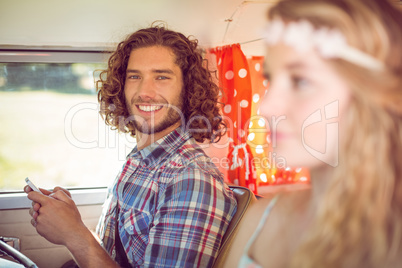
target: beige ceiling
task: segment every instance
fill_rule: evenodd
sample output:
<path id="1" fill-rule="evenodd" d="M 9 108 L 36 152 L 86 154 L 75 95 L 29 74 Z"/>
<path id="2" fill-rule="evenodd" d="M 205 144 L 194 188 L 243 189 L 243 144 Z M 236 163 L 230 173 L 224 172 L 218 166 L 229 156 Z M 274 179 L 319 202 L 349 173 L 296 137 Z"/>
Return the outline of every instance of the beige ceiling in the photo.
<path id="1" fill-rule="evenodd" d="M 61 1 L 56 0 L 0 0 L 0 45 L 21 45 L 82 46 L 101 46 L 114 44 L 127 34 L 139 28 L 149 26 L 154 20 L 162 20 L 168 23 L 171 29 L 180 31 L 188 35 L 194 35 L 200 42 L 201 46 L 212 47 L 235 43 L 242 43 L 243 50 L 248 55 L 258 55 L 262 53 L 262 41 L 246 42 L 262 38 L 261 33 L 265 23 L 265 16 L 267 8 L 276 0 L 258 0 L 254 1 L 232 0 L 78 0 Z"/>

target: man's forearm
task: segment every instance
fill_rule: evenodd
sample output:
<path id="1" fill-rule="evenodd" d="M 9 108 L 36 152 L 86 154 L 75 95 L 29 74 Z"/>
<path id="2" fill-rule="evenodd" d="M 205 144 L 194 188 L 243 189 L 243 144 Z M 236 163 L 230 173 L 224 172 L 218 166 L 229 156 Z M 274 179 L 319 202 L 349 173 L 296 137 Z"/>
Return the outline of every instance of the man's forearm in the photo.
<path id="1" fill-rule="evenodd" d="M 80 268 L 97 267 L 113 267 L 120 267 L 116 262 L 115 263 L 105 250 L 98 242 L 90 231 L 87 228 L 85 232 L 84 230 L 75 238 L 70 240 L 66 246 L 73 256 L 76 262 Z"/>

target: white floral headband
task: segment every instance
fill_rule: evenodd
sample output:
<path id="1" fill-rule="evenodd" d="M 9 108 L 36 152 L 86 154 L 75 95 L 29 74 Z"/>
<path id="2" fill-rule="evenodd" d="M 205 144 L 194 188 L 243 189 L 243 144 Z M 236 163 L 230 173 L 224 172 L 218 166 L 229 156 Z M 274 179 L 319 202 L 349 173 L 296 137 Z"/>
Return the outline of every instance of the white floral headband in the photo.
<path id="1" fill-rule="evenodd" d="M 285 44 L 294 48 L 302 52 L 304 52 L 311 48 L 315 48 L 323 58 L 340 58 L 364 67 L 375 70 L 380 70 L 384 68 L 383 63 L 371 56 L 359 50 L 348 45 L 344 36 L 339 30 L 322 27 L 316 30 L 311 23 L 305 20 L 303 20 L 296 22 L 290 22 L 286 25 L 281 19 L 274 19 L 269 23 L 265 33 L 265 39 L 268 45 L 276 45 L 281 41 Z"/>

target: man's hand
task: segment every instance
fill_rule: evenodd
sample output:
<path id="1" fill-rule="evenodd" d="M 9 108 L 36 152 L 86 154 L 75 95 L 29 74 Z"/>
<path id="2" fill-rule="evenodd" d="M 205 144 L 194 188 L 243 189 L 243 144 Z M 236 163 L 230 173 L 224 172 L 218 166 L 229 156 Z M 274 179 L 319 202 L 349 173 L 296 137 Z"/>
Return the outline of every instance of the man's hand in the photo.
<path id="1" fill-rule="evenodd" d="M 51 242 L 57 244 L 61 244 L 67 246 L 68 243 L 74 243 L 74 239 L 79 239 L 79 236 L 89 231 L 82 221 L 78 210 L 74 202 L 71 198 L 68 192 L 63 189 L 54 189 L 57 191 L 50 192 L 41 190 L 43 194 L 37 192 L 31 191 L 28 194 L 28 198 L 33 201 L 33 206 L 30 210 L 30 213 L 33 218 L 32 224 L 40 235 L 44 237 Z"/>
<path id="2" fill-rule="evenodd" d="M 76 262 L 79 266 L 84 268 L 88 267 L 109 268 L 118 267 L 117 263 L 113 261 L 92 234 L 90 230 L 84 225 L 77 207 L 68 191 L 60 187 L 56 187 L 51 191 L 45 190 L 40 188 L 41 193 L 33 191 L 28 185 L 23 190 L 28 193 L 28 198 L 33 201 L 32 206 L 29 212 L 33 218 L 31 222 L 36 229 L 38 233 L 52 243 L 59 244 L 66 246 L 73 256 Z"/>
<path id="3" fill-rule="evenodd" d="M 68 190 L 58 186 L 54 188 L 53 191 L 45 190 L 47 189 L 39 188 L 39 190 L 45 195 L 49 195 L 55 192 L 60 190 L 65 192 L 69 197 L 71 197 L 71 193 Z M 29 185 L 26 185 L 24 188 L 24 193 L 25 191 L 28 195 L 29 192 L 33 191 Z"/>
<path id="4" fill-rule="evenodd" d="M 31 220 L 31 224 L 35 227 L 36 227 L 36 221 L 38 214 L 38 212 L 40 208 L 40 204 L 33 201 L 31 209 L 29 211 L 30 215 L 34 218 Z M 56 187 L 52 190 L 54 191 L 45 190 L 47 189 L 39 188 L 39 189 L 43 194 L 48 196 L 55 192 L 60 190 L 65 192 L 70 198 L 71 196 L 71 195 L 69 191 L 61 187 Z M 28 185 L 27 184 L 24 188 L 24 192 L 28 193 L 34 190 Z"/>

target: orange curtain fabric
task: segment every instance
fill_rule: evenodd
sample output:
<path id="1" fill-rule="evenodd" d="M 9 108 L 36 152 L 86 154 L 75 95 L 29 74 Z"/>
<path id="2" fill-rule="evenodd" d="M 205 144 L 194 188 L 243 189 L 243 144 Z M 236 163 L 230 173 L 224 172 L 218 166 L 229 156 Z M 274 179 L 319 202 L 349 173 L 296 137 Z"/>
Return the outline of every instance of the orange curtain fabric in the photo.
<path id="1" fill-rule="evenodd" d="M 270 146 L 268 121 L 263 117 L 259 115 L 260 103 L 267 91 L 269 82 L 264 78 L 262 73 L 264 57 L 260 56 L 261 57 L 253 57 L 248 59 L 249 69 L 252 84 L 251 109 L 251 114 L 248 138 L 248 143 L 251 149 L 253 156 L 253 163 L 256 169 L 257 185 L 268 183 L 272 183 L 273 177 L 273 155 Z"/>
<path id="2" fill-rule="evenodd" d="M 306 169 L 296 168 L 292 169 L 286 166 L 286 164 L 283 158 L 276 155 L 272 149 L 271 142 L 269 138 L 269 123 L 266 118 L 260 115 L 260 102 L 268 91 L 269 81 L 264 78 L 263 71 L 264 57 L 261 56 L 257 57 L 256 56 L 248 59 L 249 71 L 252 85 L 251 108 L 251 115 L 249 128 L 248 143 L 251 149 L 253 156 L 253 164 L 256 170 L 257 182 L 257 186 L 263 186 L 283 184 L 302 183 L 309 183 L 309 175 Z"/>
<path id="3" fill-rule="evenodd" d="M 224 104 L 223 113 L 228 129 L 228 139 L 229 143 L 228 158 L 228 176 L 229 182 L 238 185 L 247 187 L 257 194 L 256 179 L 256 173 L 252 162 L 253 160 L 252 153 L 248 144 L 247 139 L 251 113 L 251 105 L 252 87 L 247 58 L 246 58 L 241 49 L 239 44 L 227 45 L 229 46 L 219 47 L 211 50 L 211 53 L 216 54 L 217 68 L 219 75 L 219 83 L 220 87 L 223 92 L 222 100 Z"/>
<path id="4" fill-rule="evenodd" d="M 282 184 L 303 183 L 309 183 L 309 175 L 307 170 L 300 168 L 291 169 L 285 166 L 285 161 L 273 151 L 269 137 L 269 121 L 259 114 L 260 102 L 268 91 L 269 81 L 263 77 L 264 56 L 245 57 L 239 44 L 235 44 L 211 49 L 208 54 L 209 59 L 216 61 L 216 69 L 218 73 L 218 82 L 222 91 L 223 113 L 228 129 L 227 135 L 220 143 L 220 149 L 208 146 L 207 151 L 219 165 L 222 172 L 227 176 L 226 181 L 230 183 L 246 187 L 257 193 L 258 187 Z M 226 161 L 215 159 L 227 154 Z M 228 148 L 222 146 L 223 142 Z"/>

